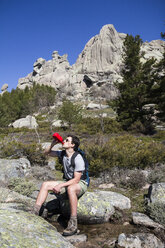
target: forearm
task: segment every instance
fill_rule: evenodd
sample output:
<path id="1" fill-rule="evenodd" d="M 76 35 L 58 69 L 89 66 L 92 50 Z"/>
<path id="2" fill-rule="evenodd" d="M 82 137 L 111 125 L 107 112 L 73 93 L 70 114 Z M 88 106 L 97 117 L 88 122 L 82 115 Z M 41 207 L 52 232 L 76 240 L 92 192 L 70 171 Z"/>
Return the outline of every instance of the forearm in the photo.
<path id="1" fill-rule="evenodd" d="M 58 143 L 57 141 L 53 141 L 50 146 L 47 147 L 44 152 L 46 156 L 47 155 L 51 155 L 52 149 L 54 145 Z"/>
<path id="2" fill-rule="evenodd" d="M 74 178 L 70 180 L 69 180 L 66 182 L 60 184 L 60 185 L 62 188 L 65 187 L 75 184 L 79 183 L 80 179 L 78 178 Z"/>

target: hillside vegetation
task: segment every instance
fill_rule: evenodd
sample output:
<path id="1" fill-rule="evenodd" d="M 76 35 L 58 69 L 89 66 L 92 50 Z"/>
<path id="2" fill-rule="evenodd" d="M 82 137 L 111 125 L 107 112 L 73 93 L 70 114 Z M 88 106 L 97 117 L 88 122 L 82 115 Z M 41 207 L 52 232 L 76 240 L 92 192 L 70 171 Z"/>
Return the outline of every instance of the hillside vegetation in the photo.
<path id="1" fill-rule="evenodd" d="M 54 88 L 47 86 L 35 84 L 30 88 L 12 90 L 11 93 L 7 92 L 0 96 L 0 139 L 1 148 L 0 157 L 5 157 L 12 158 L 24 156 L 28 157 L 32 164 L 39 164 L 43 166 L 47 163 L 41 151 L 40 143 L 51 141 L 53 132 L 58 132 L 64 137 L 70 132 L 80 137 L 81 141 L 81 147 L 86 151 L 90 164 L 90 169 L 93 176 L 98 176 L 105 171 L 109 171 L 114 168 L 129 169 L 143 169 L 165 162 L 165 131 L 157 131 L 156 126 L 158 124 L 164 125 L 165 107 L 165 81 L 165 52 L 162 59 L 158 64 L 153 58 L 143 63 L 141 61 L 144 55 L 140 53 L 140 48 L 142 41 L 139 36 L 134 37 L 128 34 L 124 43 L 124 51 L 123 60 L 124 64 L 122 72 L 123 79 L 123 83 L 116 82 L 115 84 L 119 92 L 118 98 L 108 102 L 110 107 L 108 109 L 95 111 L 84 109 L 81 103 L 68 101 L 67 96 L 59 107 L 56 97 L 56 92 Z M 36 132 L 25 128 L 19 129 L 12 129 L 9 124 L 18 119 L 27 115 L 35 115 L 39 126 Z M 63 126 L 54 128 L 53 120 L 61 120 Z M 105 111 L 107 117 L 102 117 Z M 98 100 L 96 95 L 96 101 Z"/>

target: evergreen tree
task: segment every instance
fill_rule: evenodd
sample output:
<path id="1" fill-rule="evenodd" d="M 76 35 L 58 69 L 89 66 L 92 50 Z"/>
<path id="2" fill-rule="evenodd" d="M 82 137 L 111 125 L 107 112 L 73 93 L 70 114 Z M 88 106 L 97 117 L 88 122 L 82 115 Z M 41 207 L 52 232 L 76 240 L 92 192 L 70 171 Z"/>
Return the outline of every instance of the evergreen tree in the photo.
<path id="1" fill-rule="evenodd" d="M 82 107 L 80 105 L 72 103 L 72 102 L 68 100 L 64 100 L 62 105 L 59 111 L 59 112 L 58 116 L 61 121 L 62 119 L 62 121 L 67 123 L 69 126 L 69 128 L 71 128 L 73 124 L 79 123 L 81 121 L 82 117 Z"/>
<path id="2" fill-rule="evenodd" d="M 128 34 L 124 42 L 124 51 L 123 60 L 124 64 L 122 72 L 123 82 L 121 83 L 116 82 L 115 85 L 119 91 L 119 97 L 115 100 L 113 102 L 112 106 L 116 111 L 118 115 L 117 119 L 125 130 L 129 130 L 132 126 L 138 123 L 142 129 L 141 131 L 146 132 L 151 132 L 153 128 L 152 121 L 153 108 L 147 107 L 146 109 L 145 105 L 151 103 L 150 91 L 154 83 L 155 78 L 155 74 L 153 68 L 155 62 L 154 58 L 149 60 L 143 64 L 141 61 L 143 54 L 140 53 L 140 48 L 142 41 L 138 35 L 134 37 Z"/>
<path id="3" fill-rule="evenodd" d="M 156 83 L 154 87 L 153 92 L 154 101 L 157 105 L 157 109 L 158 111 L 157 116 L 161 121 L 165 121 L 165 46 L 164 49 L 163 57 L 159 63 L 157 65 L 157 78 Z M 165 39 L 165 34 L 161 33 L 161 37 Z"/>
<path id="4" fill-rule="evenodd" d="M 0 95 L 0 126 L 3 127 L 7 126 L 11 123 L 17 119 L 24 117 L 29 114 L 31 114 L 37 111 L 39 111 L 44 107 L 49 107 L 54 104 L 55 100 L 56 93 L 55 89 L 49 86 L 35 84 L 30 88 L 26 87 L 24 91 L 19 89 L 20 88 L 14 89 L 10 92 L 6 92 L 2 95 Z"/>

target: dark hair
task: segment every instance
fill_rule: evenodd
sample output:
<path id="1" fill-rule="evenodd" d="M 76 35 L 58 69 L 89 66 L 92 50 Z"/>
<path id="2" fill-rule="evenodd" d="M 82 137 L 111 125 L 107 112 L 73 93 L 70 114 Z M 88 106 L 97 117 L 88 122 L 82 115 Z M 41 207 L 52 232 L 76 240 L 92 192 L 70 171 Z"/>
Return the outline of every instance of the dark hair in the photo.
<path id="1" fill-rule="evenodd" d="M 72 139 L 72 144 L 76 145 L 74 146 L 74 150 L 77 151 L 80 144 L 80 141 L 78 137 L 70 134 L 68 134 L 67 137 L 71 137 Z"/>

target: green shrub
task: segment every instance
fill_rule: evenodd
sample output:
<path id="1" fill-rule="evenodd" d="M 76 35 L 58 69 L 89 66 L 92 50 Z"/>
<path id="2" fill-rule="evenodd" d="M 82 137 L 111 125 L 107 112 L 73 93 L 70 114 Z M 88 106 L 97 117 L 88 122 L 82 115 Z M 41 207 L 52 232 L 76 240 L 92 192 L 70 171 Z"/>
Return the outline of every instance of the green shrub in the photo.
<path id="1" fill-rule="evenodd" d="M 59 110 L 58 117 L 61 121 L 62 119 L 62 123 L 67 123 L 69 127 L 70 129 L 74 123 L 75 124 L 76 124 L 80 122 L 82 118 L 82 112 L 83 110 L 81 105 L 79 104 L 77 104 L 65 99 L 63 102 L 63 103 L 60 109 Z"/>
<path id="2" fill-rule="evenodd" d="M 51 124 L 49 122 L 45 121 L 41 122 L 38 122 L 39 126 L 39 130 L 44 129 L 48 129 L 49 131 Z"/>
<path id="3" fill-rule="evenodd" d="M 156 132 L 157 133 L 153 135 L 153 137 L 155 140 L 164 141 L 165 141 L 165 131 L 161 130 L 160 130 Z"/>
<path id="4" fill-rule="evenodd" d="M 60 163 L 58 158 L 54 158 L 55 160 L 55 166 L 56 170 L 62 171 L 63 167 L 61 163 Z"/>
<path id="5" fill-rule="evenodd" d="M 76 130 L 79 130 L 79 132 L 84 133 L 95 134 L 103 132 L 104 133 L 117 133 L 121 131 L 122 131 L 120 124 L 115 120 L 111 118 L 93 118 L 89 117 L 87 118 L 83 118 L 81 123 L 77 125 Z"/>
<path id="6" fill-rule="evenodd" d="M 132 189 L 141 189 L 146 183 L 146 179 L 145 175 L 141 172 L 137 170 L 133 171 L 130 175 L 128 180 L 127 181 L 127 187 L 128 187 Z"/>
<path id="7" fill-rule="evenodd" d="M 163 165 L 158 165 L 154 168 L 152 168 L 152 170 L 150 174 L 149 175 L 148 179 L 149 183 L 153 184 L 154 183 L 158 183 L 165 182 L 165 165 L 161 164 Z"/>
<path id="8" fill-rule="evenodd" d="M 142 123 L 142 122 L 138 120 L 138 121 L 135 122 L 127 129 L 133 133 L 145 133 L 146 129 L 145 127 Z"/>
<path id="9" fill-rule="evenodd" d="M 160 202 L 156 203 L 153 203 L 147 206 L 146 209 L 146 213 L 155 221 L 165 226 L 165 204 L 163 203 L 159 203 Z"/>
<path id="10" fill-rule="evenodd" d="M 8 185 L 9 189 L 13 190 L 14 191 L 23 195 L 30 196 L 33 192 L 34 191 L 36 190 L 35 186 L 32 182 L 28 182 L 26 179 L 20 178 L 12 178 L 9 183 Z"/>
<path id="11" fill-rule="evenodd" d="M 47 159 L 43 152 L 43 151 L 40 145 L 35 143 L 28 144 L 24 144 L 19 142 L 13 141 L 9 142 L 6 142 L 1 145 L 0 157 L 3 158 L 19 158 L 25 156 L 30 161 L 31 165 L 36 165 L 43 166 L 47 164 Z"/>
<path id="12" fill-rule="evenodd" d="M 113 167 L 130 168 L 130 169 L 137 168 L 144 168 L 148 166 L 151 166 L 156 163 L 165 161 L 165 152 L 164 145 L 157 142 L 151 141 L 145 142 L 131 135 L 123 135 L 121 136 L 113 137 L 109 139 L 107 143 L 101 144 L 97 143 L 92 144 L 88 143 L 84 145 L 88 158 L 90 162 L 90 170 L 97 176 L 101 171 L 108 170 Z"/>
<path id="13" fill-rule="evenodd" d="M 42 121 L 46 121 L 46 119 L 47 119 L 45 115 L 44 116 L 41 114 L 40 114 L 36 116 L 35 117 L 37 121 L 38 122 Z"/>

